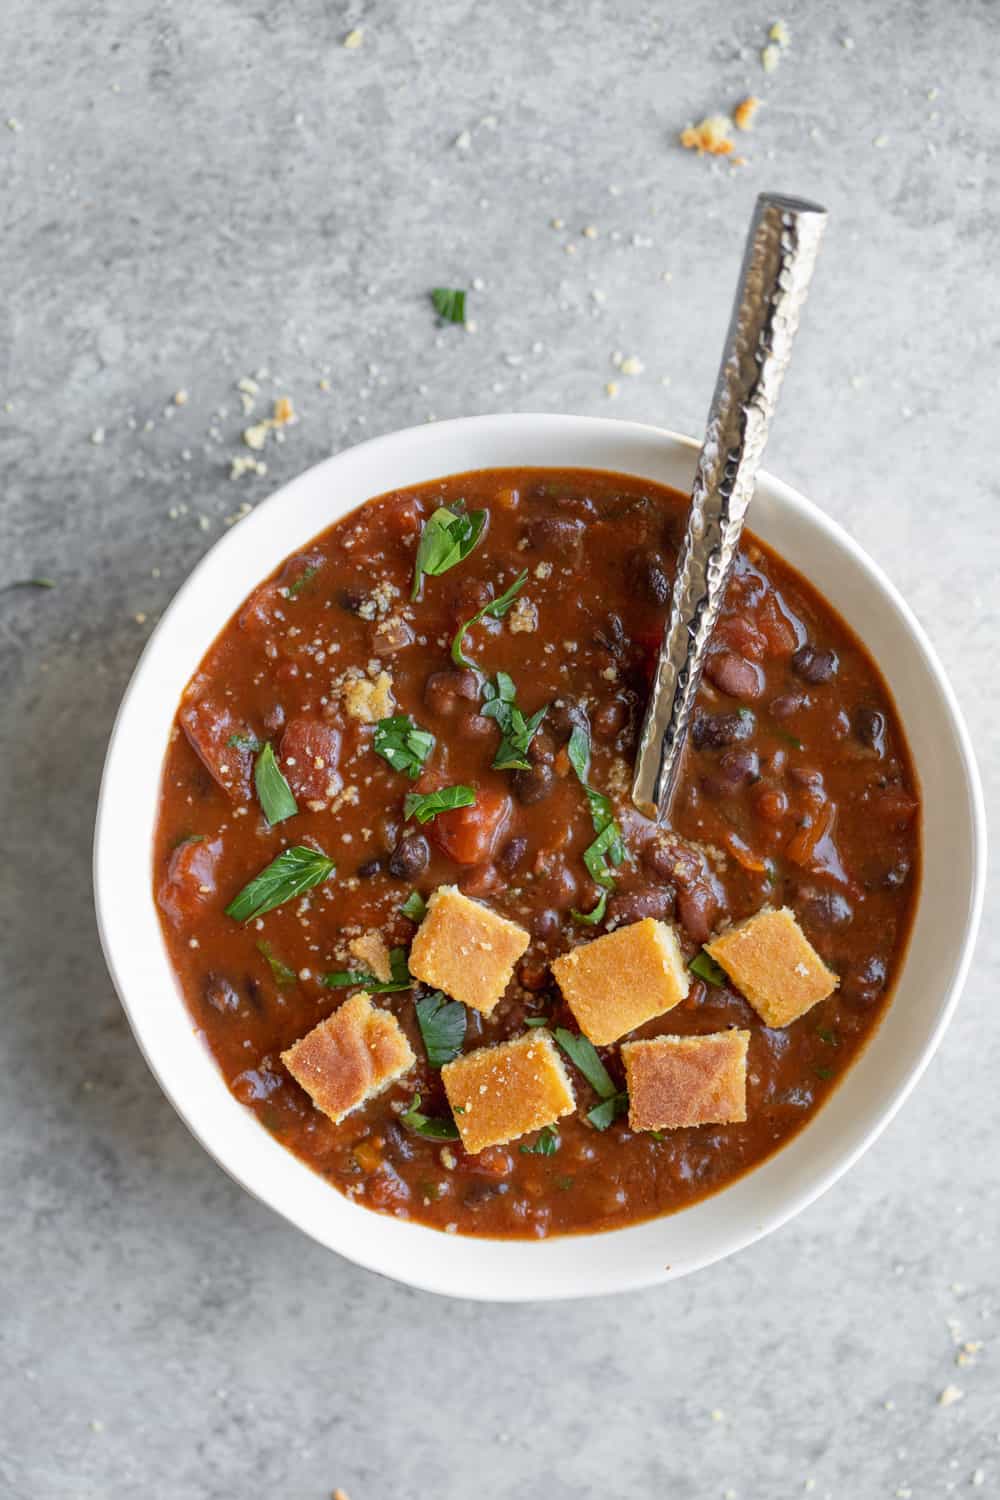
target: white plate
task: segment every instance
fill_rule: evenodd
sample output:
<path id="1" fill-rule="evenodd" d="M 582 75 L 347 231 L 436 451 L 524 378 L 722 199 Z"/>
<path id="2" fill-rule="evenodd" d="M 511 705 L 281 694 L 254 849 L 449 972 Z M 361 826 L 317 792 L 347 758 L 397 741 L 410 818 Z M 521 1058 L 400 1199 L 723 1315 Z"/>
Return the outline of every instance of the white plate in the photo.
<path id="1" fill-rule="evenodd" d="M 676 1214 L 613 1232 L 528 1243 L 452 1236 L 366 1210 L 345 1198 L 275 1141 L 230 1094 L 207 1049 L 197 1036 L 171 970 L 152 897 L 151 853 L 165 747 L 178 700 L 206 649 L 247 595 L 280 561 L 369 497 L 462 471 L 509 466 L 574 466 L 631 473 L 689 491 L 698 445 L 662 430 L 617 421 L 564 416 L 500 415 L 429 425 L 380 437 L 323 462 L 278 491 L 216 544 L 183 586 L 152 635 L 123 699 L 109 745 L 97 816 L 94 871 L 98 920 L 108 966 L 139 1044 L 161 1086 L 193 1133 L 238 1182 L 316 1240 L 363 1266 L 418 1287 L 453 1296 L 501 1300 L 576 1297 L 646 1286 L 690 1273 L 746 1246 L 801 1211 L 845 1172 L 888 1123 L 922 1073 L 949 1021 L 968 966 L 982 902 L 985 860 L 985 822 L 981 790 L 969 739 L 951 689 L 919 624 L 895 589 L 850 537 L 797 492 L 762 473 L 750 516 L 753 529 L 818 586 L 863 638 L 891 686 L 909 738 L 924 798 L 924 874 L 913 934 L 893 1002 L 881 1027 L 832 1098 L 802 1132 L 767 1162 L 714 1196 Z"/>

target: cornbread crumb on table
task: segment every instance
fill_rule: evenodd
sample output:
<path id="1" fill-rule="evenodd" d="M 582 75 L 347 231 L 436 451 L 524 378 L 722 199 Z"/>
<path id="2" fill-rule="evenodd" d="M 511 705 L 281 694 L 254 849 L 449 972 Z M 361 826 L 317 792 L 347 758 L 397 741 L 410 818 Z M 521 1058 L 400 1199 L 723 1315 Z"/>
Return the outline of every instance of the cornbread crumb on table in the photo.
<path id="1" fill-rule="evenodd" d="M 371 997 L 362 990 L 343 1003 L 334 1013 L 280 1055 L 283 1063 L 320 1111 L 336 1124 L 406 1073 L 417 1059 L 394 1015 L 372 1004 Z"/>
<path id="2" fill-rule="evenodd" d="M 414 939 L 409 956 L 410 972 L 417 978 L 482 1013 L 489 1014 L 503 994 L 513 974 L 514 966 L 529 946 L 530 936 L 523 928 L 468 897 L 453 886 L 441 886 L 430 896 L 426 913 Z"/>
<path id="3" fill-rule="evenodd" d="M 597 1046 L 608 1045 L 645 1022 L 668 1011 L 688 995 L 690 981 L 674 929 L 667 923 L 649 918 L 619 928 L 556 958 L 551 967 L 560 989 L 584 1034 Z"/>
<path id="4" fill-rule="evenodd" d="M 629 1127 L 638 1131 L 746 1121 L 746 1059 L 750 1033 L 742 1029 L 697 1036 L 665 1036 L 623 1044 L 621 1052 L 629 1092 Z"/>
<path id="5" fill-rule="evenodd" d="M 473 1154 L 493 1145 L 501 1145 L 552 1123 L 575 1110 L 575 1099 L 570 1081 L 552 1038 L 543 1030 L 535 1030 L 508 1042 L 477 1049 L 442 1067 L 441 1076 L 464 1149 Z"/>
<path id="6" fill-rule="evenodd" d="M 706 946 L 706 951 L 720 966 L 769 1027 L 786 1027 L 820 1001 L 828 997 L 839 984 L 838 976 L 826 967 L 800 928 L 793 913 L 787 907 L 775 910 L 764 910 L 730 928 Z"/>

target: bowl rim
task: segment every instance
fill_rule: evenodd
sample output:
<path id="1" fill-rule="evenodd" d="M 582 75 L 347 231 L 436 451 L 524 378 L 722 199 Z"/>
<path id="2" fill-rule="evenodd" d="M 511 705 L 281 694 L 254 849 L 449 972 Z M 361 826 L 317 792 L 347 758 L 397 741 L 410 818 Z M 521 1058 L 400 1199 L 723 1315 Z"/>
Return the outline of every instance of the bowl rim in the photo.
<path id="1" fill-rule="evenodd" d="M 353 1243 L 324 1237 L 289 1205 L 277 1203 L 236 1169 L 198 1121 L 198 1109 L 171 1088 L 150 1044 L 142 1006 L 131 995 L 123 975 L 107 856 L 113 833 L 116 753 L 138 689 L 161 639 L 239 528 L 223 534 L 188 573 L 151 633 L 128 681 L 110 732 L 97 803 L 93 855 L 94 898 L 98 930 L 106 964 L 135 1039 L 154 1077 L 190 1132 L 235 1182 L 314 1240 L 360 1266 L 419 1289 L 446 1296 L 489 1301 L 555 1300 L 645 1288 L 703 1268 L 755 1243 L 812 1204 L 847 1171 L 886 1129 L 925 1071 L 952 1018 L 970 966 L 984 900 L 987 842 L 985 804 L 971 739 L 957 697 L 924 630 L 896 586 L 844 528 L 792 486 L 761 469 L 756 483 L 845 553 L 893 609 L 923 661 L 949 721 L 964 779 L 970 841 L 970 878 L 965 921 L 945 988 L 945 998 L 907 1074 L 884 1100 L 862 1138 L 830 1160 L 807 1186 L 789 1194 L 785 1204 L 721 1239 L 710 1252 L 690 1257 L 683 1266 L 631 1272 L 618 1264 L 588 1285 L 545 1285 L 528 1291 L 519 1286 L 478 1285 L 474 1274 L 457 1291 L 434 1266 L 418 1271 L 404 1256 L 367 1253 Z M 438 440 L 501 431 L 584 428 L 635 441 L 655 439 L 694 460 L 701 446 L 692 438 L 655 425 L 610 418 L 541 413 L 501 413 L 469 417 L 390 431 L 343 449 L 299 473 L 256 505 L 254 515 L 277 506 L 293 487 L 317 480 L 349 455 L 362 456 L 388 444 L 426 444 L 429 434 Z M 529 1245 L 539 1255 L 544 1245 L 618 1241 L 642 1225 L 562 1237 L 538 1243 L 454 1236 L 452 1245 Z M 702 1203 L 720 1199 L 781 1156 L 785 1147 Z M 644 1224 L 668 1224 L 678 1215 L 665 1215 Z M 466 470 L 445 465 L 437 477 Z M 383 1217 L 351 1205 L 371 1220 Z M 439 1232 L 419 1225 L 421 1232 L 440 1238 Z M 792 1141 L 808 1134 L 808 1124 Z M 249 588 L 268 575 L 266 568 Z M 498 463 L 468 467 L 507 467 Z M 185 1006 L 178 988 L 177 1005 Z M 694 1213 L 697 1204 L 679 1214 Z"/>

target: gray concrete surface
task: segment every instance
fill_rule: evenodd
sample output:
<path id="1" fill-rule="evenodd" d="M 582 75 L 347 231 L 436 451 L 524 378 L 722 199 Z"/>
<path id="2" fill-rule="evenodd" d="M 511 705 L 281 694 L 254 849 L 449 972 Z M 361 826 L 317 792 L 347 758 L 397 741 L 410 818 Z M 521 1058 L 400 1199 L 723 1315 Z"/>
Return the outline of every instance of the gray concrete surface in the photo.
<path id="1" fill-rule="evenodd" d="M 1000 144 L 995 105 L 1000 6 L 980 0 L 785 5 L 791 44 L 769 76 L 757 55 L 776 12 L 731 0 L 705 4 L 348 0 L 51 0 L 6 0 L 0 15 L 1 581 L 45 573 L 58 589 L 0 594 L 3 795 L 0 1344 L 0 1493 L 21 1500 L 215 1500 L 276 1495 L 319 1500 L 341 1485 L 353 1500 L 662 1497 L 776 1500 L 809 1492 L 851 1500 L 1000 1493 L 997 935 L 995 906 L 956 1022 L 919 1092 L 855 1172 L 793 1225 L 729 1263 L 666 1290 L 555 1308 L 455 1306 L 387 1284 L 320 1251 L 238 1190 L 189 1137 L 148 1074 L 122 1018 L 98 951 L 90 907 L 89 848 L 99 765 L 117 701 L 152 621 L 237 508 L 345 443 L 428 418 L 503 409 L 613 413 L 696 431 L 705 411 L 748 210 L 763 185 L 819 197 L 833 221 L 767 462 L 841 519 L 899 583 L 934 638 L 961 694 L 996 801 Z M 234 382 L 259 370 L 263 394 L 291 394 L 302 420 L 266 452 L 267 477 L 228 478 L 244 422 Z M 738 170 L 679 150 L 678 128 L 752 91 L 767 99 Z M 427 289 L 472 281 L 476 334 L 436 330 Z M 613 352 L 642 359 L 640 376 L 618 374 Z"/>

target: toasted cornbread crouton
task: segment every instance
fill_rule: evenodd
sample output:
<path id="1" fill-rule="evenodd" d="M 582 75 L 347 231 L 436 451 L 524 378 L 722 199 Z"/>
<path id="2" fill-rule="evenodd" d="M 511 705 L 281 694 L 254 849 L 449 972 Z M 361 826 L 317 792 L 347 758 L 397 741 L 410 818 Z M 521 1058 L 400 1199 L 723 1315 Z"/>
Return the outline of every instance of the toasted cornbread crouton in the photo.
<path id="1" fill-rule="evenodd" d="M 285 1067 L 310 1096 L 316 1107 L 336 1124 L 405 1074 L 417 1059 L 394 1015 L 372 1004 L 371 997 L 362 990 L 346 1001 L 329 1017 L 280 1055 Z"/>
<path id="2" fill-rule="evenodd" d="M 440 1072 L 464 1149 L 473 1154 L 489 1146 L 503 1144 L 548 1125 L 575 1109 L 573 1090 L 559 1054 L 548 1032 L 536 1030 L 504 1043 L 480 1048 L 445 1065 Z"/>
<path id="3" fill-rule="evenodd" d="M 673 927 L 664 922 L 649 918 L 619 928 L 571 951 L 554 961 L 551 968 L 568 1004 L 585 1035 L 597 1046 L 607 1045 L 647 1021 L 666 1012 L 687 996 L 690 982 Z"/>
<path id="4" fill-rule="evenodd" d="M 349 677 L 344 681 L 341 691 L 345 709 L 350 717 L 363 723 L 374 723 L 391 714 L 395 704 L 392 689 L 392 677 L 385 671 L 381 671 L 373 681 L 360 677 Z"/>
<path id="5" fill-rule="evenodd" d="M 623 1044 L 621 1048 L 629 1098 L 629 1125 L 637 1131 L 746 1121 L 746 1058 L 750 1033 L 744 1029 L 698 1036 L 665 1036 Z"/>
<path id="6" fill-rule="evenodd" d="M 375 978 L 384 983 L 391 982 L 392 976 L 390 953 L 386 943 L 381 934 L 374 930 L 370 930 L 349 941 L 348 948 L 350 954 L 366 967 Z"/>
<path id="7" fill-rule="evenodd" d="M 706 946 L 707 952 L 721 967 L 769 1027 L 787 1027 L 819 1001 L 830 995 L 839 983 L 838 977 L 826 967 L 801 930 L 792 911 L 783 909 L 762 911 L 732 927 Z"/>
<path id="8" fill-rule="evenodd" d="M 526 950 L 530 940 L 528 932 L 451 886 L 440 886 L 429 899 L 426 914 L 410 948 L 410 972 L 423 982 L 444 991 L 453 998 L 487 1015 L 492 1011 L 511 978 L 516 963 Z"/>

